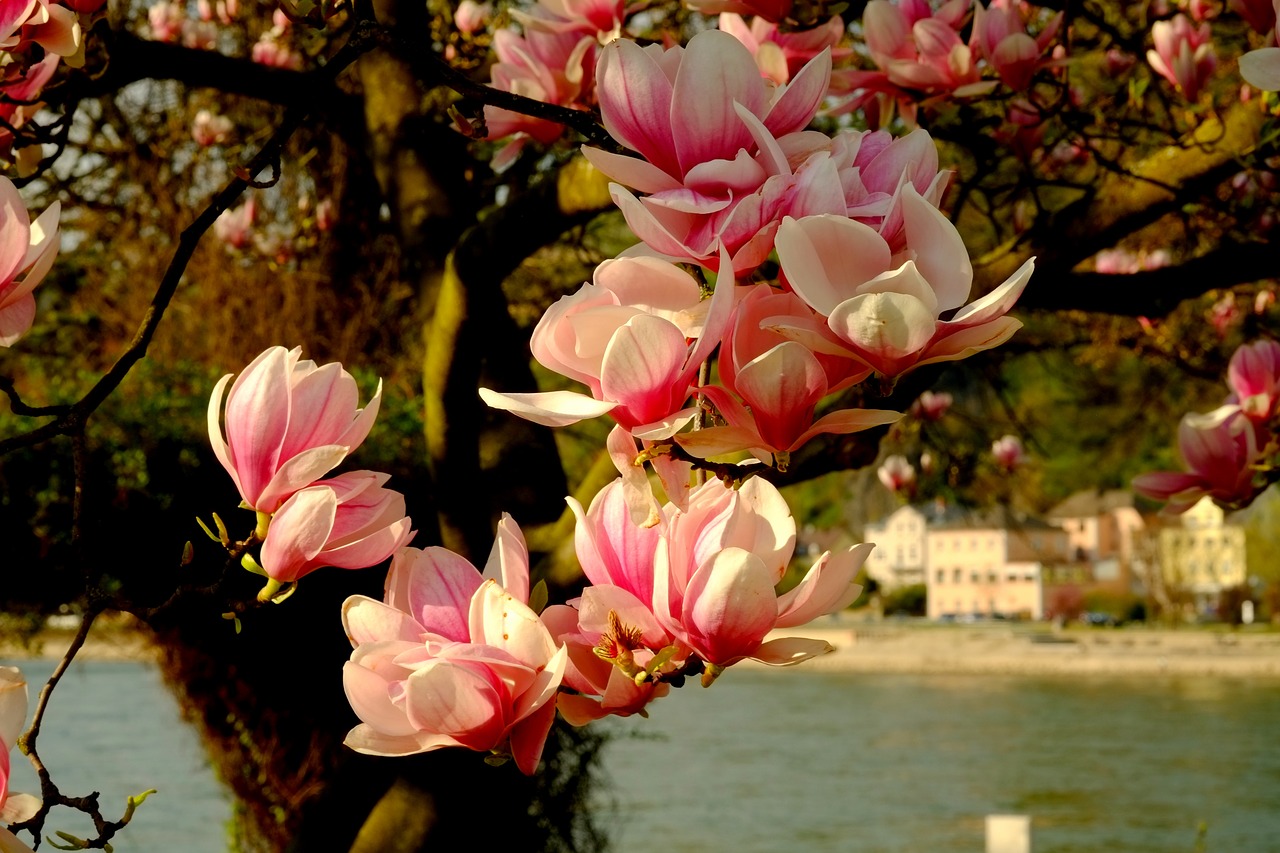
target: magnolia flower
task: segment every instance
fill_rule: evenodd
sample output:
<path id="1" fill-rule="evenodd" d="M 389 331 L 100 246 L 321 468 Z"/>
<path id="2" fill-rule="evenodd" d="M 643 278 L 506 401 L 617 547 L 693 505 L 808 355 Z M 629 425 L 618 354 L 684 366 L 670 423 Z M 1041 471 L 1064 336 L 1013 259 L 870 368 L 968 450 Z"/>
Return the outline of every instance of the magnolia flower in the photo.
<path id="1" fill-rule="evenodd" d="M 725 12 L 720 15 L 718 22 L 719 29 L 732 35 L 747 47 L 763 75 L 778 84 L 785 84 L 809 62 L 826 50 L 830 49 L 833 62 L 846 57 L 852 53 L 850 49 L 837 47 L 845 32 L 845 24 L 839 16 L 833 16 L 825 24 L 811 29 L 796 31 L 784 31 L 764 18 L 755 16 L 748 25 L 741 15 Z"/>
<path id="2" fill-rule="evenodd" d="M 799 585 L 780 597 L 775 592 L 794 551 L 795 524 L 784 499 L 774 486 L 756 476 L 734 491 L 717 480 L 710 480 L 691 494 L 687 511 L 668 507 L 663 535 L 655 556 L 653 609 L 659 624 L 680 644 L 690 649 L 709 664 L 704 684 L 710 683 L 725 667 L 748 657 L 773 665 L 794 664 L 831 650 L 825 642 L 801 638 L 763 639 L 774 628 L 793 627 L 848 606 L 861 590 L 853 581 L 871 549 L 870 544 L 819 557 Z"/>
<path id="3" fill-rule="evenodd" d="M 960 96 L 988 92 L 995 84 L 981 80 L 972 49 L 961 41 L 958 30 L 963 26 L 970 0 L 951 0 L 935 12 L 924 0 L 896 4 L 883 0 L 870 0 L 864 10 L 863 21 L 866 43 L 873 59 L 894 85 L 922 92 L 953 92 Z"/>
<path id="4" fill-rule="evenodd" d="M 29 330 L 34 320 L 36 304 L 32 292 L 51 268 L 60 246 L 59 222 L 60 206 L 56 201 L 32 222 L 16 188 L 7 178 L 0 177 L 0 347 L 12 346 Z"/>
<path id="5" fill-rule="evenodd" d="M 940 420 L 953 403 L 953 396 L 945 391 L 936 393 L 930 390 L 925 390 L 911 406 L 910 412 L 913 416 L 930 421 Z"/>
<path id="6" fill-rule="evenodd" d="M 234 129 L 234 125 L 231 119 L 225 116 L 214 114 L 208 110 L 203 110 L 198 111 L 192 122 L 192 136 L 196 143 L 204 147 L 225 143 Z"/>
<path id="7" fill-rule="evenodd" d="M 1158 21 L 1152 25 L 1154 49 L 1147 52 L 1148 61 L 1154 70 L 1169 81 L 1189 101 L 1197 100 L 1200 89 L 1216 67 L 1216 58 L 1210 28 L 1207 22 L 1195 27 L 1186 15 L 1180 13 L 1168 21 Z"/>
<path id="8" fill-rule="evenodd" d="M 186 5 L 172 0 L 162 0 L 162 2 L 150 7 L 148 11 L 148 21 L 153 39 L 162 42 L 176 43 L 181 40 L 184 22 L 186 17 Z"/>
<path id="9" fill-rule="evenodd" d="M 217 238 L 231 247 L 239 249 L 249 245 L 252 235 L 251 231 L 256 211 L 256 206 L 253 199 L 249 198 L 242 204 L 234 208 L 230 208 L 222 212 L 214 222 L 214 233 Z"/>
<path id="10" fill-rule="evenodd" d="M 993 0 L 988 7 L 976 4 L 970 45 L 997 73 L 1007 86 L 1017 92 L 1026 92 L 1029 88 L 1035 71 L 1046 63 L 1044 55 L 1060 29 L 1064 15 L 1060 12 L 1053 16 L 1034 38 L 1028 34 L 1024 17 L 1029 9 L 1018 0 Z"/>
<path id="11" fill-rule="evenodd" d="M 357 595 L 345 601 L 341 618 L 354 650 L 342 673 L 346 694 L 361 723 L 351 730 L 344 743 L 359 752 L 377 755 L 410 755 L 453 745 L 511 755 L 520 771 L 530 776 L 535 771 L 555 713 L 555 697 L 567 666 L 567 652 L 528 606 L 528 554 L 522 534 L 510 516 L 504 516 L 483 575 L 461 557 L 442 548 L 404 549 L 393 558 L 383 602 Z"/>
<path id="12" fill-rule="evenodd" d="M 405 514 L 404 495 L 382 487 L 390 475 L 369 471 L 357 471 L 320 481 L 296 492 L 283 503 L 273 516 L 261 552 L 260 561 L 268 576 L 279 583 L 291 583 L 318 568 L 328 566 L 351 569 L 365 568 L 383 562 L 412 538 L 411 521 Z"/>
<path id="13" fill-rule="evenodd" d="M 1184 416 L 1178 429 L 1179 445 L 1188 472 L 1157 472 L 1140 475 L 1132 481 L 1135 490 L 1156 500 L 1168 501 L 1165 512 L 1171 514 L 1183 513 L 1207 495 L 1223 503 L 1231 504 L 1245 501 L 1253 497 L 1257 490 L 1253 484 L 1254 466 L 1260 457 L 1258 435 L 1254 426 L 1238 405 L 1228 404 L 1206 414 L 1190 413 Z"/>
<path id="14" fill-rule="evenodd" d="M 1233 355 L 1228 365 L 1228 383 L 1237 402 L 1246 416 L 1255 422 L 1264 423 L 1274 414 L 1280 397 L 1280 343 L 1264 338 L 1251 344 L 1242 345 Z"/>
<path id="15" fill-rule="evenodd" d="M 711 30 L 694 35 L 686 47 L 645 48 L 622 38 L 602 47 L 596 73 L 596 90 L 604 126 L 618 142 L 641 155 L 643 160 L 587 148 L 583 152 L 595 167 L 617 182 L 609 190 L 634 233 L 655 253 L 716 268 L 722 245 L 732 259 L 734 271 L 741 276 L 760 265 L 771 251 L 778 222 L 785 213 L 844 212 L 837 175 L 818 169 L 794 171 L 779 140 L 804 129 L 815 115 L 830 78 L 830 51 L 823 50 L 783 87 L 763 79 L 745 45 L 727 33 Z M 647 195 L 639 199 L 621 185 Z"/>
<path id="16" fill-rule="evenodd" d="M 916 471 L 903 455 L 892 455 L 887 458 L 877 471 L 878 478 L 886 488 L 895 493 L 910 493 L 914 491 L 916 480 Z"/>
<path id="17" fill-rule="evenodd" d="M 526 31 L 538 29 L 550 32 L 571 33 L 590 36 L 601 43 L 606 43 L 618 37 L 625 14 L 624 0 L 538 0 L 538 14 L 531 14 L 515 9 L 511 10 L 513 17 L 523 25 Z"/>
<path id="18" fill-rule="evenodd" d="M 260 513 L 271 514 L 296 492 L 314 483 L 337 465 L 366 438 L 380 405 L 381 383 L 366 408 L 358 408 L 358 390 L 354 378 L 336 362 L 318 367 L 313 361 L 300 359 L 301 348 L 289 350 L 276 346 L 264 351 L 245 368 L 226 391 L 233 374 L 224 375 L 215 386 L 208 409 L 208 428 L 215 455 L 233 479 L 246 505 Z M 225 436 L 220 418 L 225 398 Z"/>
<path id="19" fill-rule="evenodd" d="M 992 454 L 998 466 L 1006 472 L 1011 472 L 1024 462 L 1026 458 L 1022 442 L 1014 435 L 1005 435 L 992 444 Z"/>
<path id="20" fill-rule="evenodd" d="M 788 285 L 825 321 L 825 327 L 784 317 L 770 322 L 782 334 L 816 350 L 845 353 L 859 359 L 885 377 L 896 377 L 922 364 L 960 359 L 1005 342 L 1022 324 L 1007 315 L 1028 281 L 1034 265 L 1031 259 L 994 291 L 966 306 L 972 282 L 972 268 L 963 243 L 953 224 L 908 184 L 901 189 L 905 250 L 895 253 L 882 236 L 860 222 L 828 215 L 784 220 L 777 236 L 778 257 Z M 840 345 L 829 349 L 832 333 Z M 942 314 L 955 310 L 948 320 Z"/>
<path id="21" fill-rule="evenodd" d="M 697 407 L 685 407 L 697 369 L 717 345 L 732 308 L 734 283 L 731 277 L 723 277 L 711 300 L 702 301 L 700 288 L 690 275 L 673 265 L 650 257 L 612 259 L 597 266 L 592 283 L 558 301 L 542 317 L 532 333 L 531 348 L 536 361 L 549 369 L 589 386 L 590 396 L 568 391 L 506 395 L 482 388 L 480 394 L 487 404 L 547 426 L 563 426 L 608 413 L 627 430 L 653 440 L 670 437 L 693 418 Z"/>
<path id="22" fill-rule="evenodd" d="M 898 421 L 901 415 L 890 410 L 838 409 L 815 420 L 815 407 L 826 397 L 868 377 L 870 369 L 854 358 L 829 354 L 840 346 L 834 338 L 823 352 L 779 335 L 771 326 L 783 317 L 798 317 L 801 323 L 813 322 L 813 311 L 793 293 L 779 292 L 764 284 L 752 288 L 748 296 L 739 301 L 732 325 L 722 344 L 718 363 L 722 387 L 707 384 L 698 391 L 714 405 L 729 425 L 701 429 L 676 437 L 683 449 L 701 458 L 747 449 L 763 460 L 785 466 L 786 456 L 820 434 L 847 434 Z"/>
<path id="23" fill-rule="evenodd" d="M 558 32 L 527 26 L 523 37 L 510 29 L 500 29 L 494 34 L 493 48 L 498 60 L 490 69 L 492 87 L 547 103 L 567 106 L 584 103 L 593 86 L 596 43 L 594 38 L 574 31 Z M 529 139 L 545 145 L 555 141 L 563 132 L 563 126 L 558 123 L 492 106 L 485 106 L 484 115 L 489 141 L 514 137 L 492 160 L 493 169 L 500 171 L 512 163 Z"/>
<path id="24" fill-rule="evenodd" d="M 470 35 L 485 27 L 493 12 L 492 3 L 478 3 L 474 0 L 462 0 L 454 11 L 454 24 L 458 31 Z"/>

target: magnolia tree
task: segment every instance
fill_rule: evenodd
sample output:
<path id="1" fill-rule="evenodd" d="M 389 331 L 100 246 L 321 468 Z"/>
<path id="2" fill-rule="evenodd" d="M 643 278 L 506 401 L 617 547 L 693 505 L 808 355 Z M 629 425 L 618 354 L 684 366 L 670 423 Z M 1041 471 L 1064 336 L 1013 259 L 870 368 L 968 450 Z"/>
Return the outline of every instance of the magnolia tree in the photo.
<path id="1" fill-rule="evenodd" d="M 1275 10 L 1270 2 L 1033 5 L 1019 1 L 691 2 L 687 6 L 559 1 L 509 5 L 368 3 L 157 3 L 139 20 L 133 7 L 38 0 L 5 8 L 0 148 L 13 180 L 0 178 L 0 342 L 12 425 L 0 450 L 71 455 L 68 565 L 84 621 L 27 721 L 26 684 L 16 669 L 0 671 L 0 790 L 7 850 L 57 831 L 59 806 L 89 812 L 98 835 L 68 843 L 101 848 L 130 821 L 137 799 L 113 819 L 94 798 L 64 793 L 38 755 L 43 714 L 64 671 L 105 610 L 132 612 L 171 644 L 210 645 L 171 660 L 179 679 L 225 723 L 219 747 L 256 772 L 231 775 L 244 798 L 266 801 L 249 833 L 263 847 L 323 843 L 329 850 L 394 832 L 402 850 L 469 837 L 448 797 L 481 796 L 522 848 L 582 844 L 581 828 L 562 818 L 584 761 L 563 726 L 640 713 L 694 679 L 707 688 L 741 660 L 794 665 L 831 650 L 790 630 L 851 604 L 871 542 L 820 555 L 797 583 L 781 585 L 796 546 L 796 521 L 778 486 L 838 468 L 872 466 L 890 425 L 942 419 L 953 398 L 928 389 L 946 366 L 1005 345 L 1023 324 L 1010 311 L 1096 311 L 1127 318 L 1146 348 L 1176 351 L 1181 336 L 1167 315 L 1182 301 L 1271 275 L 1274 204 Z M 148 352 L 177 357 L 211 339 L 237 355 L 220 381 L 169 392 L 207 397 L 206 488 L 176 486 L 213 543 L 148 520 L 146 536 L 116 543 L 102 527 L 92 431 Z M 1268 478 L 1280 347 L 1267 341 L 1243 348 L 1230 365 L 1233 397 L 1217 411 L 1184 419 L 1180 437 L 1191 473 L 1148 475 L 1138 486 L 1184 507 L 1201 495 L 1247 502 Z M 420 358 L 425 467 L 410 478 L 339 467 L 362 446 L 388 400 L 352 375 L 380 341 L 350 349 L 347 366 L 306 358 L 343 348 L 316 328 L 312 305 Z M 576 282 L 554 277 L 536 300 L 512 295 L 517 266 L 574 227 L 620 216 L 631 235 Z M 1271 302 L 1243 291 L 1219 297 L 1206 329 L 1265 322 Z M 84 384 L 68 388 L 40 358 L 98 340 Z M 906 493 L 938 460 L 890 455 L 878 471 L 886 487 Z M 9 750 L 17 746 L 39 771 L 38 796 L 7 794 Z M 1009 478 L 1027 458 L 1018 435 L 989 436 L 991 466 Z M 579 431 L 596 449 L 562 464 L 549 430 Z M 104 313 L 96 298 L 123 316 L 90 329 L 66 305 Z M 129 553 L 137 569 L 106 571 L 102 553 Z M 528 333 L 515 320 L 532 302 L 539 318 Z"/>

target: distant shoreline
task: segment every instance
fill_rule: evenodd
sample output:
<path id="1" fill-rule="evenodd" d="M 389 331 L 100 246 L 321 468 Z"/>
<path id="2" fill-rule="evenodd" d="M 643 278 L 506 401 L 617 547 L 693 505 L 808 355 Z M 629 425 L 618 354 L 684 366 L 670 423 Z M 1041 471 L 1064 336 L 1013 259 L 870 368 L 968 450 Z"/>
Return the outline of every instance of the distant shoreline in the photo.
<path id="1" fill-rule="evenodd" d="M 802 663 L 799 668 L 832 672 L 920 674 L 998 674 L 1039 676 L 1172 675 L 1280 679 L 1280 632 L 1255 629 L 1237 631 L 1191 627 L 1180 629 L 1134 627 L 1053 629 L 1042 624 L 990 624 L 972 625 L 897 624 L 891 621 L 861 622 L 843 618 L 827 620 L 770 635 L 806 637 L 828 641 L 836 651 Z M 103 661 L 155 661 L 160 653 L 145 632 L 130 627 L 107 625 L 93 630 L 76 660 Z M 11 637 L 0 638 L 0 660 L 60 660 L 75 634 L 70 629 L 46 629 L 37 633 L 26 647 Z M 744 665 L 773 669 L 747 660 Z"/>
<path id="2" fill-rule="evenodd" d="M 1238 677 L 1280 679 L 1280 631 L 1196 628 L 1175 629 L 1130 627 L 1116 629 L 1075 627 L 1058 631 L 1043 625 L 984 624 L 979 626 L 897 625 L 891 622 L 844 623 L 836 627 L 819 622 L 813 626 L 788 629 L 776 636 L 801 636 L 828 641 L 836 650 L 800 665 L 813 669 L 857 673 L 1054 675 L 1086 676 L 1103 675 L 1169 675 Z"/>

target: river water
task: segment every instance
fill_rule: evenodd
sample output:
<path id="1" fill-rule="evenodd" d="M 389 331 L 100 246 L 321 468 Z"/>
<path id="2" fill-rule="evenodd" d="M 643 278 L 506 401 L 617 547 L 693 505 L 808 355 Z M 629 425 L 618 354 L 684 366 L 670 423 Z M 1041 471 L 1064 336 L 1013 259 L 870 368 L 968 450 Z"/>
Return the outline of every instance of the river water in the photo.
<path id="1" fill-rule="evenodd" d="M 1280 853 L 1280 683 L 1224 679 L 1142 679 L 860 675 L 808 672 L 801 668 L 777 671 L 731 669 L 710 690 L 689 686 L 652 706 L 650 718 L 607 721 L 616 738 L 606 747 L 604 766 L 612 785 L 593 804 L 615 838 L 617 853 L 792 853 L 981 853 L 986 813 L 1031 814 L 1036 853 Z M 154 668 L 144 663 L 76 663 L 54 695 L 41 741 L 41 752 L 66 794 L 101 790 L 107 817 L 118 816 L 127 795 L 158 788 L 113 846 L 121 853 L 214 853 L 225 850 L 232 805 Z M 12 790 L 36 792 L 30 766 L 15 752 Z M 56 810 L 50 827 L 85 835 L 91 830 L 67 810 Z M 24 662 L 34 693 L 52 665 Z"/>

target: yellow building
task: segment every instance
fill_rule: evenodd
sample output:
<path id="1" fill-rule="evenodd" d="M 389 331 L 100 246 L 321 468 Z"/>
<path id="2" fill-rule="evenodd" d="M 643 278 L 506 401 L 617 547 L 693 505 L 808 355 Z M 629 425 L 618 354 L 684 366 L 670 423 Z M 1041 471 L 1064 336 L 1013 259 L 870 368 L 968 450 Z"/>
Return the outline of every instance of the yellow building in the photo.
<path id="1" fill-rule="evenodd" d="M 1160 575 L 1166 589 L 1175 597 L 1188 599 L 1199 612 L 1214 608 L 1223 590 L 1245 584 L 1247 579 L 1245 532 L 1243 527 L 1226 523 L 1224 512 L 1207 496 L 1182 515 L 1180 526 L 1171 526 L 1160 530 L 1158 536 L 1158 558 Z"/>

